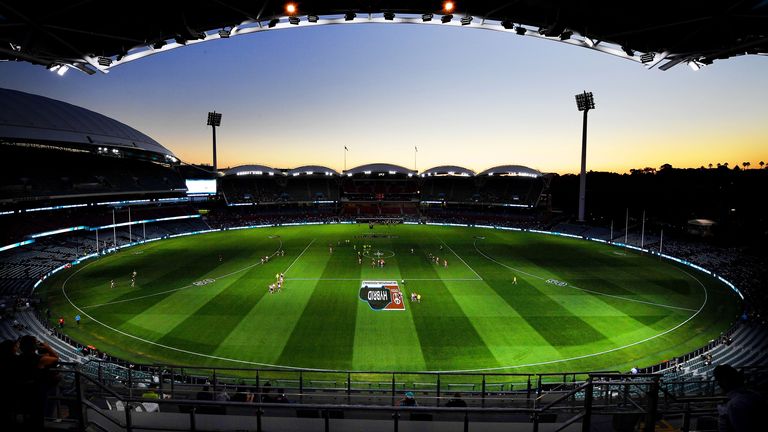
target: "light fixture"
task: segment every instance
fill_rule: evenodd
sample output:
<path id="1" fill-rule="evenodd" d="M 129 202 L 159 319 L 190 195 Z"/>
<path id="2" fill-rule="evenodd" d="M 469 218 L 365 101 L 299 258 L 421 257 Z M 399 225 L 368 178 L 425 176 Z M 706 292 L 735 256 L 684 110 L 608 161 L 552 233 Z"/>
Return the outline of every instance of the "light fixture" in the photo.
<path id="1" fill-rule="evenodd" d="M 347 12 L 344 17 L 345 21 L 351 21 L 355 19 L 356 15 L 354 12 Z"/>
<path id="2" fill-rule="evenodd" d="M 387 20 L 391 21 L 395 18 L 395 14 L 392 12 L 385 12 L 383 15 L 384 19 Z"/>
<path id="3" fill-rule="evenodd" d="M 293 3 L 287 3 L 285 7 L 287 14 L 291 15 L 295 13 L 296 13 L 297 9 L 296 5 Z"/>
<path id="4" fill-rule="evenodd" d="M 698 62 L 694 60 L 691 60 L 687 62 L 688 66 L 693 70 L 696 71 L 700 70 L 701 66 Z M 62 75 L 60 71 L 59 73 L 61 75 Z"/>
<path id="5" fill-rule="evenodd" d="M 428 22 L 432 20 L 434 16 L 432 13 L 426 13 L 422 15 L 422 21 L 424 22 Z"/>
<path id="6" fill-rule="evenodd" d="M 318 22 L 319 18 L 317 15 L 311 14 L 306 16 L 308 17 L 307 18 L 308 22 L 313 23 L 314 23 Z"/>
<path id="7" fill-rule="evenodd" d="M 583 111 L 593 109 L 595 108 L 594 98 L 592 92 L 588 92 L 584 92 L 576 95 L 575 98 L 577 103 L 577 107 L 579 111 Z"/>
<path id="8" fill-rule="evenodd" d="M 279 23 L 279 19 L 275 18 L 268 22 L 268 28 L 273 28 Z"/>
<path id="9" fill-rule="evenodd" d="M 655 53 L 651 52 L 645 52 L 647 53 L 643 53 L 640 57 L 641 63 L 648 63 L 653 61 L 655 57 Z"/>
<path id="10" fill-rule="evenodd" d="M 104 67 L 108 67 L 111 65 L 112 61 L 110 58 L 102 56 L 99 56 L 97 60 L 99 65 Z"/>
<path id="11" fill-rule="evenodd" d="M 598 44 L 597 43 L 596 41 L 589 37 L 585 37 L 584 40 L 587 46 L 592 47 L 593 47 Z"/>
<path id="12" fill-rule="evenodd" d="M 158 50 L 162 48 L 166 45 L 166 41 L 164 40 L 160 40 L 155 42 L 154 42 L 152 46 L 153 49 Z"/>
<path id="13" fill-rule="evenodd" d="M 570 39 L 573 34 L 573 32 L 568 30 L 563 32 L 562 32 L 559 37 L 562 41 Z"/>
<path id="14" fill-rule="evenodd" d="M 296 16 L 290 16 L 289 19 L 289 23 L 293 25 L 298 25 L 300 22 L 300 18 Z"/>
<path id="15" fill-rule="evenodd" d="M 60 76 L 62 76 L 67 72 L 69 68 L 65 65 L 61 65 L 58 69 L 56 73 Z"/>
<path id="16" fill-rule="evenodd" d="M 514 28 L 514 23 L 511 21 L 507 20 L 503 20 L 501 23 L 501 25 L 504 29 L 511 30 Z"/>
<path id="17" fill-rule="evenodd" d="M 175 42 L 181 45 L 186 45 L 186 39 L 185 39 L 179 35 L 176 35 L 174 38 Z"/>
<path id="18" fill-rule="evenodd" d="M 621 46 L 621 49 L 625 52 L 627 56 L 632 57 L 634 56 L 634 51 L 630 48 L 627 46 Z"/>
<path id="19" fill-rule="evenodd" d="M 521 26 L 517 26 L 515 29 L 515 32 L 519 35 L 524 35 L 527 33 L 527 29 Z"/>
<path id="20" fill-rule="evenodd" d="M 229 29 L 223 28 L 217 32 L 220 38 L 229 38 L 231 33 L 231 30 Z"/>
<path id="21" fill-rule="evenodd" d="M 449 22 L 452 20 L 453 16 L 454 15 L 448 14 L 447 15 L 443 15 L 441 18 L 441 22 L 444 24 Z"/>
<path id="22" fill-rule="evenodd" d="M 473 21 L 473 17 L 471 16 L 465 16 L 460 19 L 461 25 L 469 25 Z"/>
<path id="23" fill-rule="evenodd" d="M 443 10 L 449 13 L 454 11 L 455 6 L 454 2 L 450 1 L 446 1 L 443 5 Z"/>

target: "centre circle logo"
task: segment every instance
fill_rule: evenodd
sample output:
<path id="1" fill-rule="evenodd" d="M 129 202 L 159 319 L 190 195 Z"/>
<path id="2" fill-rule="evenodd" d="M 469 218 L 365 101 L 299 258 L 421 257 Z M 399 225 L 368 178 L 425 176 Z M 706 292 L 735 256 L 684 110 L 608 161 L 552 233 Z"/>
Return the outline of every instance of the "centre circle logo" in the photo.
<path id="1" fill-rule="evenodd" d="M 369 251 L 363 252 L 363 256 L 374 259 L 386 259 L 395 256 L 395 252 L 388 250 L 377 250 L 373 252 Z"/>

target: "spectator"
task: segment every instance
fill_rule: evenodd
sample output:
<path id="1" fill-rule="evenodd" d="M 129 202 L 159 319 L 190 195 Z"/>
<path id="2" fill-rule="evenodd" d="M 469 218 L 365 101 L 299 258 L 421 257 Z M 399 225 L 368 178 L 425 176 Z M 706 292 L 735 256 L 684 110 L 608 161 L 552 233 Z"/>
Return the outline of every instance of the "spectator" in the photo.
<path id="1" fill-rule="evenodd" d="M 408 392 L 405 392 L 404 396 L 398 403 L 399 406 L 416 406 L 418 405 L 415 399 L 414 394 L 414 393 L 410 391 L 406 391 Z"/>
<path id="2" fill-rule="evenodd" d="M 740 432 L 757 431 L 762 429 L 759 425 L 764 423 L 762 416 L 767 405 L 759 394 L 751 390 L 747 390 L 744 385 L 743 375 L 730 365 L 718 365 L 713 371 L 714 378 L 727 397 L 727 403 L 718 406 L 718 425 L 719 431 L 728 432 Z"/>
<path id="3" fill-rule="evenodd" d="M 445 406 L 448 407 L 467 407 L 467 403 L 462 399 L 462 397 L 461 393 L 456 392 L 453 396 L 453 398 L 448 401 Z"/>
<path id="4" fill-rule="evenodd" d="M 38 341 L 35 336 L 26 335 L 19 338 L 18 378 L 21 382 L 19 386 L 20 402 L 24 408 L 23 413 L 28 419 L 28 430 L 44 430 L 44 416 L 49 413 L 48 396 L 55 392 L 60 376 L 52 369 L 57 366 L 59 359 L 58 355 L 47 343 Z"/>

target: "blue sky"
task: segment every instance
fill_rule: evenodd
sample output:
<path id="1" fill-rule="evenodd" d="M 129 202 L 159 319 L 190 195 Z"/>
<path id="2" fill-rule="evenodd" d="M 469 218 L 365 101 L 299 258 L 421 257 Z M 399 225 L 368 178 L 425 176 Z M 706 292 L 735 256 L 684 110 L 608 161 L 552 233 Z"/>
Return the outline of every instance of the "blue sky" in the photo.
<path id="1" fill-rule="evenodd" d="M 430 25 L 357 24 L 271 31 L 199 44 L 148 57 L 113 69 L 107 75 L 87 76 L 73 70 L 61 77 L 38 66 L 21 63 L 0 63 L 0 86 L 35 93 L 88 108 L 117 119 L 155 138 L 187 162 L 210 162 L 210 129 L 204 125 L 208 110 L 223 112 L 222 127 L 218 130 L 219 166 L 259 163 L 279 167 L 319 164 L 343 169 L 344 146 L 348 146 L 347 167 L 378 161 L 414 167 L 413 146 L 419 146 L 417 169 L 450 163 L 478 170 L 501 164 L 523 164 L 548 172 L 578 172 L 582 115 L 576 110 L 574 95 L 584 90 L 595 92 L 597 109 L 590 112 L 589 169 L 620 171 L 663 164 L 696 167 L 710 163 L 751 161 L 753 167 L 768 157 L 768 58 L 752 56 L 720 61 L 695 72 L 683 65 L 664 72 L 604 54 L 559 43 L 497 32 Z"/>

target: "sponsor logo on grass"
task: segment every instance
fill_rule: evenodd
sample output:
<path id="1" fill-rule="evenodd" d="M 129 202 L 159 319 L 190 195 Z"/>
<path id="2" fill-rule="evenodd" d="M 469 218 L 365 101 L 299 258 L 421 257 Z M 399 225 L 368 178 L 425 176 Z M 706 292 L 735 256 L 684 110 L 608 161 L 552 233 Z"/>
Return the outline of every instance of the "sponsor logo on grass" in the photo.
<path id="1" fill-rule="evenodd" d="M 372 310 L 405 310 L 405 305 L 402 294 L 396 281 L 362 281 L 359 296 L 360 300 L 367 302 Z"/>
<path id="2" fill-rule="evenodd" d="M 545 281 L 547 283 L 562 287 L 569 285 L 565 282 L 554 279 L 549 279 Z"/>
<path id="3" fill-rule="evenodd" d="M 209 279 L 204 279 L 199 281 L 193 282 L 193 285 L 197 286 L 201 286 L 209 284 L 215 282 L 215 279 L 213 279 L 207 278 Z"/>

